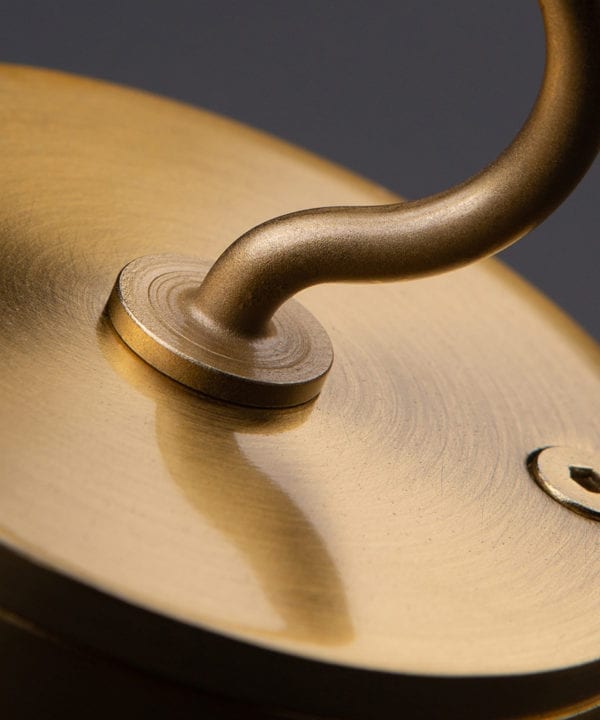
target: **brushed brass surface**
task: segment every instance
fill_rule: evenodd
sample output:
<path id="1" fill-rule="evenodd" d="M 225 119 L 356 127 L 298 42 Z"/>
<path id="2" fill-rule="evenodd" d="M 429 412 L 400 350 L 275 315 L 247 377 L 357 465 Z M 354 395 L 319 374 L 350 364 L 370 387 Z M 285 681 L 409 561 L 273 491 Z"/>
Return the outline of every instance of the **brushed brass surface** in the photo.
<path id="1" fill-rule="evenodd" d="M 525 462 L 532 450 L 553 444 L 596 451 L 600 432 L 600 352 L 598 346 L 544 297 L 494 260 L 448 274 L 399 284 L 311 287 L 300 300 L 322 322 L 336 348 L 336 360 L 318 402 L 277 412 L 229 406 L 205 399 L 147 366 L 116 337 L 104 313 L 118 271 L 133 257 L 162 252 L 215 258 L 240 233 L 264 219 L 307 206 L 396 202 L 390 193 L 324 161 L 228 120 L 139 92 L 56 73 L 4 66 L 0 67 L 0 239 L 2 246 L 0 337 L 0 525 L 3 577 L 0 604 L 47 629 L 101 648 L 104 653 L 225 695 L 338 717 L 373 717 L 383 702 L 435 717 L 435 704 L 444 698 L 446 717 L 567 717 L 576 703 L 589 708 L 598 703 L 600 662 L 600 572 L 598 524 L 560 506 L 531 481 Z"/>
<path id="2" fill-rule="evenodd" d="M 597 1 L 540 0 L 546 33 L 546 70 L 543 85 L 532 113 L 512 144 L 484 171 L 448 191 L 423 200 L 368 207 L 331 207 L 305 210 L 263 222 L 230 245 L 193 292 L 185 275 L 175 284 L 171 267 L 168 280 L 157 275 L 161 263 L 148 277 L 161 288 L 187 285 L 187 293 L 169 293 L 169 307 L 158 308 L 155 291 L 139 280 L 124 312 L 117 307 L 122 294 L 116 291 L 111 307 L 127 320 L 130 331 L 120 335 L 141 356 L 168 375 L 219 399 L 233 399 L 247 405 L 289 406 L 317 395 L 332 358 L 328 343 L 295 343 L 302 362 L 293 362 L 290 353 L 290 332 L 278 334 L 282 323 L 274 313 L 296 292 L 316 283 L 346 280 L 398 280 L 451 270 L 487 256 L 515 242 L 547 217 L 570 193 L 594 159 L 600 146 L 600 5 Z M 240 375 L 231 373 L 232 361 L 243 366 L 244 386 L 240 393 Z M 271 372 L 285 359 L 288 375 Z M 164 316 L 164 322 L 146 322 L 157 314 Z M 185 352 L 174 337 L 185 338 Z M 303 395 L 298 395 L 298 381 L 303 381 Z M 248 387 L 248 374 L 257 381 Z M 317 365 L 319 382 L 313 382 Z"/>

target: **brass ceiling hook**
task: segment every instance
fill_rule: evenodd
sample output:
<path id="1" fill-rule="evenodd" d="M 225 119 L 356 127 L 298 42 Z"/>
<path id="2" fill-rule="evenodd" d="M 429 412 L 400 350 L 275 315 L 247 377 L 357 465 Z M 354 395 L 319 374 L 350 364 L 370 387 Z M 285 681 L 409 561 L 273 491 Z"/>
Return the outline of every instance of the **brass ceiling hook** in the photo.
<path id="1" fill-rule="evenodd" d="M 490 170 L 454 191 L 421 203 L 403 203 L 394 193 L 278 140 L 217 115 L 127 88 L 58 72 L 0 64 L 0 367 L 0 637 L 9 649 L 0 677 L 0 705 L 49 716 L 69 707 L 76 716 L 173 715 L 172 710 L 219 717 L 420 718 L 455 720 L 597 717 L 600 706 L 600 412 L 600 346 L 540 292 L 494 259 L 416 282 L 318 286 L 272 310 L 293 290 L 312 280 L 382 278 L 432 272 L 492 251 L 541 220 L 578 179 L 597 148 L 599 0 L 563 2 L 544 2 L 550 48 L 545 88 L 531 120 L 510 150 Z M 104 313 L 117 273 L 130 259 L 109 302 L 113 323 L 137 352 L 165 373 L 215 396 L 247 405 L 285 406 L 316 394 L 336 348 L 336 358 L 318 401 L 279 412 L 211 401 L 155 370 L 123 344 Z M 216 258 L 242 230 L 294 209 L 338 204 L 341 198 L 355 209 L 322 210 L 279 218 L 245 234 L 199 284 L 211 266 L 192 257 Z"/>
<path id="2" fill-rule="evenodd" d="M 570 193 L 596 157 L 600 141 L 600 5 L 594 0 L 540 0 L 546 33 L 547 56 L 544 83 L 532 113 L 512 144 L 486 169 L 460 185 L 426 199 L 380 206 L 316 208 L 278 217 L 253 228 L 231 245 L 211 268 L 197 260 L 176 256 L 144 256 L 124 267 L 109 300 L 109 314 L 118 333 L 135 352 L 164 373 L 211 396 L 242 404 L 269 407 L 291 406 L 309 400 L 319 392 L 334 356 L 327 335 L 316 320 L 296 303 L 285 302 L 300 289 L 322 282 L 392 280 L 423 276 L 457 268 L 490 255 L 510 245 L 543 221 Z"/>

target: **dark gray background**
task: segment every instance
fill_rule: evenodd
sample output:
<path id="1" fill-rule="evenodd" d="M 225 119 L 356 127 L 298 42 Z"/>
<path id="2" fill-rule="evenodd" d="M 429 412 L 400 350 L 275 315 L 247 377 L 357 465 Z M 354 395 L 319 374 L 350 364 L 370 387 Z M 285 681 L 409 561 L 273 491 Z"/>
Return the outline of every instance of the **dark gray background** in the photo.
<path id="1" fill-rule="evenodd" d="M 5 61 L 52 67 L 126 83 L 206 107 L 276 134 L 347 166 L 411 198 L 441 190 L 480 169 L 504 148 L 527 116 L 538 89 L 543 69 L 543 31 L 535 0 L 505 0 L 498 2 L 467 0 L 102 0 L 0 0 L 0 58 Z M 503 254 L 503 258 L 546 292 L 600 340 L 599 246 L 598 242 L 600 167 L 598 162 L 571 198 L 539 229 Z"/>

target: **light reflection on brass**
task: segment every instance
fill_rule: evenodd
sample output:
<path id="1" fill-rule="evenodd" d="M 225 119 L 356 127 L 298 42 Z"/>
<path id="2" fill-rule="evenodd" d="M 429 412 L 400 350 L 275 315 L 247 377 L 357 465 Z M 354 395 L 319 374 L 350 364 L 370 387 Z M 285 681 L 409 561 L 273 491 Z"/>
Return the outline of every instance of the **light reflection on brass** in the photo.
<path id="1" fill-rule="evenodd" d="M 222 405 L 198 396 L 190 403 L 190 391 L 158 373 L 134 355 L 115 335 L 109 322 L 104 316 L 98 326 L 99 343 L 112 367 L 136 389 L 156 402 L 156 432 L 157 442 L 171 476 L 199 514 L 223 534 L 243 555 L 284 624 L 280 634 L 286 637 L 327 645 L 339 645 L 353 640 L 353 629 L 342 581 L 323 539 L 288 494 L 278 486 L 276 477 L 270 477 L 247 458 L 236 440 L 237 435 L 258 434 L 265 436 L 265 442 L 277 443 L 277 435 L 308 420 L 313 404 L 279 412 Z"/>

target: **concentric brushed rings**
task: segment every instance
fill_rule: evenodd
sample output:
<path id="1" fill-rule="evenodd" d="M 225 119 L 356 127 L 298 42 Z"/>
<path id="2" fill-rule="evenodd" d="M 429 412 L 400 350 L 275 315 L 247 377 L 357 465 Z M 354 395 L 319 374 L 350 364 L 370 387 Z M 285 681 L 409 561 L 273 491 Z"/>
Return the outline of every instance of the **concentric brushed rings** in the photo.
<path id="1" fill-rule="evenodd" d="M 327 334 L 318 321 L 296 301 L 286 302 L 273 317 L 266 335 L 259 337 L 248 337 L 234 334 L 216 326 L 205 317 L 195 304 L 195 295 L 211 263 L 184 256 L 163 254 L 144 256 L 129 263 L 120 272 L 108 302 L 108 312 L 115 329 L 126 344 L 149 364 L 182 384 L 218 399 L 245 405 L 276 408 L 298 405 L 314 398 L 319 392 L 333 360 L 333 351 Z"/>

